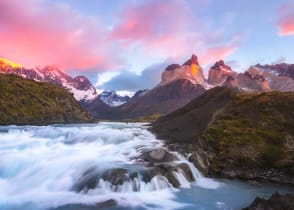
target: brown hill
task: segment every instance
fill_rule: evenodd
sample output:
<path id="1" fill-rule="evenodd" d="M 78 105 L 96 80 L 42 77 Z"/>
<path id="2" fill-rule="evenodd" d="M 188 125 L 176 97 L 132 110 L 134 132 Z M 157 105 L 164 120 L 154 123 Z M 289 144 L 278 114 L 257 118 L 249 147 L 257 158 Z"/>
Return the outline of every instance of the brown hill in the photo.
<path id="1" fill-rule="evenodd" d="M 152 126 L 151 130 L 160 138 L 166 140 L 168 144 L 181 150 L 185 153 L 193 153 L 191 159 L 202 172 L 212 175 L 250 179 L 282 182 L 294 184 L 294 112 L 294 92 L 275 92 L 243 94 L 236 94 L 225 88 L 213 88 L 191 102 L 184 107 L 176 111 L 158 119 Z"/>
<path id="2" fill-rule="evenodd" d="M 42 124 L 65 123 L 70 123 L 91 122 L 92 120 L 88 112 L 82 110 L 79 104 L 69 92 L 58 86 L 47 83 L 41 83 L 26 79 L 17 76 L 11 75 L 0 74 L 0 124 L 35 124 L 39 125 Z"/>

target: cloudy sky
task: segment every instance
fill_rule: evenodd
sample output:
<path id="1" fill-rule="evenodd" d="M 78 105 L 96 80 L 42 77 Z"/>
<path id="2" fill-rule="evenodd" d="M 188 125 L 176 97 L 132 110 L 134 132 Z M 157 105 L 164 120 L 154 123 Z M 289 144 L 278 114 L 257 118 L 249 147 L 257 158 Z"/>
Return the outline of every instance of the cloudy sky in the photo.
<path id="1" fill-rule="evenodd" d="M 200 64 L 206 69 L 217 60 L 222 59 L 238 71 L 244 71 L 248 66 L 258 63 L 272 63 L 283 62 L 294 63 L 294 0 L 288 0 L 135 0 L 0 0 L 0 55 L 26 66 L 47 65 L 55 65 L 72 75 L 80 74 L 85 75 L 100 89 L 108 89 L 132 91 L 145 88 L 151 88 L 159 81 L 162 70 L 170 63 L 182 63 L 194 53 L 198 55 Z"/>

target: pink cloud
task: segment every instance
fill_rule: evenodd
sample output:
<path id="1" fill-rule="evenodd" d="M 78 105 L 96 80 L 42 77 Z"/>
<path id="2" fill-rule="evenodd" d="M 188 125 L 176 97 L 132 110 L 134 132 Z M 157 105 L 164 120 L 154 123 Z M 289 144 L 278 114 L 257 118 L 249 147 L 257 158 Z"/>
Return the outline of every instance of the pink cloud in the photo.
<path id="1" fill-rule="evenodd" d="M 106 29 L 96 20 L 90 17 L 84 17 L 64 4 L 57 4 L 40 0 L 28 0 L 24 1 L 14 0 L 0 0 L 0 45 L 1 47 L 0 56 L 4 56 L 24 65 L 32 66 L 37 65 L 53 64 L 66 69 L 100 69 L 111 68 L 107 59 L 113 54 L 113 47 L 105 42 L 107 35 Z"/>
<path id="2" fill-rule="evenodd" d="M 289 4 L 282 6 L 278 12 L 278 32 L 280 36 L 285 36 L 294 35 L 294 4 L 292 3 L 293 4 Z"/>
<path id="3" fill-rule="evenodd" d="M 231 54 L 237 46 L 237 42 L 232 38 L 224 37 L 222 28 L 211 28 L 206 21 L 197 19 L 193 13 L 193 10 L 186 1 L 169 0 L 168 2 L 164 1 L 150 0 L 143 3 L 132 5 L 127 5 L 120 16 L 120 20 L 113 30 L 111 36 L 111 40 L 118 40 L 124 44 L 126 48 L 136 45 L 141 47 L 146 54 L 173 57 L 177 58 L 178 57 L 186 56 L 194 51 L 201 57 L 205 58 L 209 55 L 211 55 L 211 59 L 203 59 L 203 63 L 216 58 L 223 58 Z M 201 6 L 202 2 L 198 0 L 198 6 Z M 206 1 L 203 2 L 207 5 Z"/>
<path id="4" fill-rule="evenodd" d="M 24 1 L 14 0 L 0 0 L 0 44 L 1 48 L 0 55 L 27 66 L 42 65 L 55 65 L 66 69 L 105 70 L 120 68 L 129 61 L 122 61 L 122 57 L 128 60 L 131 53 L 134 48 L 147 57 L 151 55 L 164 59 L 168 57 L 177 59 L 189 56 L 194 52 L 202 59 L 201 63 L 204 65 L 208 62 L 213 62 L 217 59 L 224 58 L 232 53 L 237 47 L 237 43 L 234 39 L 234 35 L 225 37 L 223 28 L 212 27 L 207 21 L 196 18 L 194 9 L 186 1 L 171 0 L 167 1 L 150 0 L 139 3 L 129 2 L 118 16 L 117 22 L 110 29 L 100 23 L 97 17 L 85 17 L 68 5 L 44 0 L 28 0 Z M 207 6 L 209 0 L 193 0 L 200 8 L 202 4 Z"/>
<path id="5" fill-rule="evenodd" d="M 223 59 L 230 55 L 231 54 L 235 51 L 237 47 L 234 45 L 230 45 L 228 46 L 224 46 L 211 48 L 206 50 L 206 52 L 205 52 L 199 56 L 199 58 L 204 64 L 211 63 L 212 63 L 218 60 Z"/>

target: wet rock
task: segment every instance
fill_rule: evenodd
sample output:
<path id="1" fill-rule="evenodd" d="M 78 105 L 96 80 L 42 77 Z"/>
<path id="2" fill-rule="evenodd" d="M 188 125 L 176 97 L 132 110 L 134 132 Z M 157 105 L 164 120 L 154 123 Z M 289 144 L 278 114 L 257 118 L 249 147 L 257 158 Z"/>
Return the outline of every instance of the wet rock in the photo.
<path id="1" fill-rule="evenodd" d="M 173 187 L 178 188 L 182 185 L 181 184 L 177 178 L 176 177 L 174 173 L 173 172 L 175 171 L 168 171 L 165 176 L 166 176 L 166 177 L 170 183 L 171 183 Z"/>
<path id="2" fill-rule="evenodd" d="M 189 159 L 189 161 L 193 163 L 198 170 L 202 173 L 206 175 L 207 173 L 208 175 L 209 164 L 208 157 L 207 159 L 207 154 L 202 150 L 198 150 L 194 152 L 193 152 Z"/>
<path id="3" fill-rule="evenodd" d="M 258 197 L 255 198 L 251 205 L 246 208 L 242 209 L 245 210 L 293 210 L 294 208 L 294 196 L 293 194 L 289 194 L 281 195 L 278 193 L 274 193 L 268 200 Z"/>
<path id="4" fill-rule="evenodd" d="M 127 181 L 129 179 L 128 170 L 123 168 L 113 168 L 108 170 L 103 173 L 102 177 L 104 180 L 109 182 L 113 185 L 122 185 L 124 181 Z"/>
<path id="5" fill-rule="evenodd" d="M 187 165 L 189 164 L 183 163 L 182 163 L 178 165 L 178 170 L 181 169 L 184 173 L 185 178 L 190 182 L 196 181 L 195 180 L 195 179 L 192 173 L 192 171 L 191 171 L 189 166 Z"/>
<path id="6" fill-rule="evenodd" d="M 110 207 L 117 205 L 117 202 L 115 200 L 111 199 L 105 201 L 104 202 L 98 203 L 97 202 L 95 207 L 100 208 L 98 209 L 102 208 L 100 209 Z"/>
<path id="7" fill-rule="evenodd" d="M 143 175 L 144 181 L 150 181 L 154 176 L 158 176 L 158 175 L 166 177 L 173 187 L 178 188 L 179 188 L 181 184 L 179 180 L 177 178 L 175 174 L 176 173 L 182 173 L 189 182 L 195 181 L 195 180 L 191 171 L 188 165 L 185 163 L 178 164 L 174 163 L 162 163 L 164 164 L 159 164 L 154 167 L 153 167 L 148 170 L 146 170 L 144 176 Z"/>
<path id="8" fill-rule="evenodd" d="M 158 149 L 146 152 L 142 154 L 140 158 L 141 158 L 146 162 L 150 163 L 151 164 L 160 163 L 169 162 L 177 159 L 170 153 L 165 149 L 163 148 L 159 148 L 161 149 Z"/>
<path id="9" fill-rule="evenodd" d="M 82 175 L 76 182 L 72 188 L 72 190 L 77 191 L 75 192 L 87 191 L 88 189 L 92 189 L 96 188 L 97 184 L 98 184 L 99 176 L 98 172 L 97 172 L 96 168 L 91 168 L 84 172 Z"/>

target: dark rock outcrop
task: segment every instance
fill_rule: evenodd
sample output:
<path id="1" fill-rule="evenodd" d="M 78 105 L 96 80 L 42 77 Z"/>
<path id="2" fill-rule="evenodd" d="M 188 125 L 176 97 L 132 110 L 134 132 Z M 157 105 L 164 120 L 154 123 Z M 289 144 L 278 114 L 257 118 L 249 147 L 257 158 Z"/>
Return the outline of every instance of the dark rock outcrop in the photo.
<path id="1" fill-rule="evenodd" d="M 267 200 L 263 198 L 257 197 L 256 197 L 254 201 L 247 207 L 242 210 L 293 210 L 294 208 L 294 196 L 293 194 L 289 194 L 281 195 L 279 193 L 275 193 Z"/>
<path id="2" fill-rule="evenodd" d="M 114 169 L 107 170 L 107 171 L 103 173 L 102 178 L 106 181 L 110 182 L 113 185 L 122 185 L 124 181 L 127 181 L 129 177 L 128 172 L 128 170 L 123 168 L 112 168 Z"/>

